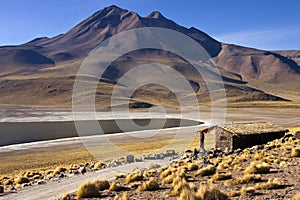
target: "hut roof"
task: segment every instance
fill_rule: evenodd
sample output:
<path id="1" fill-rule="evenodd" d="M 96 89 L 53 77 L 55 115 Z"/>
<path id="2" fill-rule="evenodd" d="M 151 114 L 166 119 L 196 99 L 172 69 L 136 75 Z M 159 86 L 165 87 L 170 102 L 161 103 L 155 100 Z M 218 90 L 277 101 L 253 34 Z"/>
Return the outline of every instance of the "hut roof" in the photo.
<path id="1" fill-rule="evenodd" d="M 242 123 L 230 124 L 218 125 L 201 130 L 200 129 L 200 133 L 202 131 L 208 132 L 207 131 L 217 126 L 230 133 L 237 135 L 247 135 L 260 134 L 267 133 L 284 132 L 288 132 L 288 129 L 286 129 L 275 124 L 269 122 L 265 123 L 266 122 L 262 123 Z"/>

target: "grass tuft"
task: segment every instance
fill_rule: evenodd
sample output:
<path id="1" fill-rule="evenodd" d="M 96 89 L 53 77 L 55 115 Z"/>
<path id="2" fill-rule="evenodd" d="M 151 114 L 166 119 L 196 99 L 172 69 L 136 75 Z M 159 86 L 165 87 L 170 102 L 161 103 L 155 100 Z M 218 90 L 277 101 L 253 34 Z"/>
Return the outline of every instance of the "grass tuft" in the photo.
<path id="1" fill-rule="evenodd" d="M 291 153 L 291 157 L 300 157 L 300 149 L 298 148 L 293 148 Z"/>
<path id="2" fill-rule="evenodd" d="M 133 172 L 127 175 L 126 178 L 126 183 L 135 182 L 135 181 L 139 181 L 143 180 L 144 176 L 143 178 L 143 175 L 141 171 L 137 172 Z"/>
<path id="3" fill-rule="evenodd" d="M 62 200 L 71 200 L 72 198 L 70 193 L 66 193 L 66 195 L 65 193 L 61 199 Z"/>
<path id="4" fill-rule="evenodd" d="M 110 188 L 110 185 L 108 181 L 106 180 L 97 180 L 95 181 L 94 182 L 94 183 L 98 191 L 102 191 Z"/>
<path id="5" fill-rule="evenodd" d="M 254 194 L 255 192 L 255 188 L 253 187 L 242 187 L 240 191 L 240 195 L 243 196 L 250 196 Z"/>
<path id="6" fill-rule="evenodd" d="M 95 184 L 96 183 L 91 182 L 87 182 L 83 184 L 78 188 L 78 189 L 76 194 L 77 198 L 93 198 L 100 197 L 100 194 Z"/>
<path id="7" fill-rule="evenodd" d="M 110 185 L 109 190 L 110 191 L 120 191 L 121 189 L 120 185 L 118 183 L 114 182 Z"/>
<path id="8" fill-rule="evenodd" d="M 269 179 L 268 182 L 264 183 L 257 183 L 255 187 L 255 189 L 260 190 L 266 190 L 279 189 L 283 187 L 283 186 L 278 178 L 274 178 L 276 179 Z"/>
<path id="9" fill-rule="evenodd" d="M 218 181 L 227 180 L 232 178 L 232 174 L 230 173 L 221 173 L 217 172 L 217 173 L 213 175 L 212 180 L 214 181 Z"/>
<path id="10" fill-rule="evenodd" d="M 270 172 L 270 167 L 267 163 L 263 162 L 264 163 L 251 162 L 250 166 L 249 166 L 245 169 L 244 174 L 265 174 Z"/>
<path id="11" fill-rule="evenodd" d="M 294 196 L 293 196 L 292 200 L 300 200 L 300 192 L 298 193 Z"/>
<path id="12" fill-rule="evenodd" d="M 252 183 L 261 182 L 262 180 L 260 175 L 248 174 L 247 174 L 242 177 L 237 178 L 232 180 L 228 180 L 224 182 L 224 185 L 227 186 L 233 186 L 241 184 L 250 183 Z"/>
<path id="13" fill-rule="evenodd" d="M 199 175 L 203 177 L 204 176 L 210 176 L 215 174 L 216 173 L 216 169 L 215 166 L 211 165 L 207 165 L 209 166 L 202 168 L 197 171 L 195 175 L 198 176 L 199 176 Z"/>
<path id="14" fill-rule="evenodd" d="M 19 177 L 14 180 L 15 184 L 20 184 L 27 183 L 31 182 L 29 181 L 31 180 L 25 177 Z"/>
<path id="15" fill-rule="evenodd" d="M 154 191 L 159 190 L 160 186 L 159 187 L 159 183 L 156 182 L 154 178 L 151 178 L 149 181 L 145 182 L 141 185 L 138 187 L 138 191 Z"/>
<path id="16" fill-rule="evenodd" d="M 117 196 L 119 195 L 115 196 L 114 200 L 129 200 L 129 196 L 127 192 L 124 192 L 122 196 Z"/>

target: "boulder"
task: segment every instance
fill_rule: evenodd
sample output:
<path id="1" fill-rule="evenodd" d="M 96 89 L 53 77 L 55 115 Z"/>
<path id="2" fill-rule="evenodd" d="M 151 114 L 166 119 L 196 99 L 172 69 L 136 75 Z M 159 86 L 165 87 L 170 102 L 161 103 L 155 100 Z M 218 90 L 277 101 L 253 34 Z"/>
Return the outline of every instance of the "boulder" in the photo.
<path id="1" fill-rule="evenodd" d="M 169 156 L 174 156 L 176 154 L 175 150 L 166 150 L 166 154 Z"/>
<path id="2" fill-rule="evenodd" d="M 300 139 L 300 131 L 297 131 L 294 136 L 296 139 Z"/>
<path id="3" fill-rule="evenodd" d="M 133 163 L 135 160 L 133 155 L 127 155 L 126 160 L 127 163 Z"/>

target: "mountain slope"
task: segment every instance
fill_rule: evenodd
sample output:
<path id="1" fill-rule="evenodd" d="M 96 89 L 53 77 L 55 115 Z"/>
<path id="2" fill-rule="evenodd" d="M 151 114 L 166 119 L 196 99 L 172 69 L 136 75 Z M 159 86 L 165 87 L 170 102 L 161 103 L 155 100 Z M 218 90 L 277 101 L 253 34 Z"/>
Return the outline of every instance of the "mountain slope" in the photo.
<path id="1" fill-rule="evenodd" d="M 220 71 L 226 88 L 227 100 L 231 102 L 257 100 L 284 100 L 278 96 L 289 99 L 298 99 L 300 88 L 300 71 L 297 52 L 288 52 L 284 51 L 278 52 L 263 51 L 229 44 L 222 44 L 196 28 L 185 28 L 166 18 L 160 13 L 156 11 L 145 17 L 141 17 L 137 13 L 122 9 L 115 6 L 110 6 L 97 12 L 67 32 L 52 38 L 42 37 L 18 46 L 8 46 L 0 47 L 0 91 L 3 96 L 0 100 L 0 104 L 7 105 L 29 105 L 67 107 L 71 105 L 72 86 L 78 69 L 82 61 L 95 46 L 111 36 L 126 30 L 142 27 L 160 27 L 175 30 L 188 35 L 202 45 L 214 60 Z M 208 89 L 204 86 L 200 86 L 203 81 L 203 77 L 197 75 L 191 65 L 181 58 L 168 52 L 149 50 L 141 50 L 124 56 L 112 63 L 106 72 L 103 81 L 104 87 L 98 89 L 96 99 L 103 108 L 110 106 L 107 102 L 118 79 L 125 73 L 137 65 L 150 62 L 156 62 L 170 66 L 184 75 L 197 93 L 200 102 L 209 102 L 209 96 Z M 170 91 L 163 87 L 155 86 L 149 90 L 144 88 L 136 92 L 133 101 L 139 101 L 146 100 L 151 104 L 165 103 L 167 105 L 173 106 L 178 103 L 174 95 L 170 95 Z"/>

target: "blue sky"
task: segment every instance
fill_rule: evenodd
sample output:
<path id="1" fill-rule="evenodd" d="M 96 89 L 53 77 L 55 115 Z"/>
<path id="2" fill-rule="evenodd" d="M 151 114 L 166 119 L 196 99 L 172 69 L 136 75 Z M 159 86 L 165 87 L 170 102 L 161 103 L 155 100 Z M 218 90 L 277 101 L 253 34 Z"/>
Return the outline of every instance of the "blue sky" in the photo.
<path id="1" fill-rule="evenodd" d="M 269 50 L 288 49 L 300 49 L 300 1 L 296 0 L 277 1 L 273 0 L 211 0 L 207 1 L 199 0 L 47 0 L 1 0 L 0 11 L 0 45 L 7 45 L 20 44 L 41 36 L 51 37 L 65 32 L 98 10 L 113 4 L 126 9 L 135 11 L 144 17 L 154 10 L 160 11 L 164 16 L 173 20 L 179 24 L 188 27 L 193 26 L 203 31 L 222 42 L 232 43 L 256 48 Z"/>

